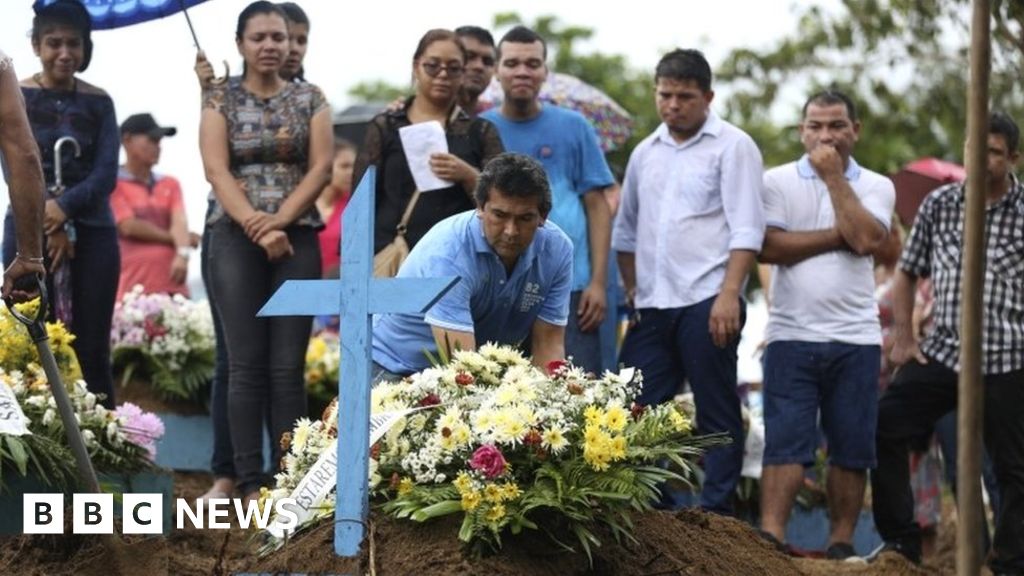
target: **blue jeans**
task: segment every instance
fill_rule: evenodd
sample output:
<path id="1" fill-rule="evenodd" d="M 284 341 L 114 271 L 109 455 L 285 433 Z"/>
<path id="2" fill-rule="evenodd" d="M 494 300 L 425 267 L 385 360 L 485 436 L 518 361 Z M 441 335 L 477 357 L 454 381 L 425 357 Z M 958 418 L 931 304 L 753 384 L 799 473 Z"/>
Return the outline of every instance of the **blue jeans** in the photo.
<path id="1" fill-rule="evenodd" d="M 710 511 L 728 514 L 732 513 L 732 499 L 742 466 L 744 436 L 737 385 L 737 354 L 738 336 L 723 349 L 714 345 L 708 328 L 710 312 L 715 296 L 690 306 L 670 309 L 639 309 L 639 319 L 630 329 L 625 338 L 619 360 L 624 365 L 639 368 L 643 375 L 643 390 L 636 402 L 647 405 L 656 405 L 671 399 L 686 379 L 693 391 L 698 414 L 698 435 L 726 431 L 733 441 L 729 445 L 710 449 L 704 457 L 705 476 L 701 497 L 701 507 Z M 745 303 L 741 301 L 741 327 L 745 320 Z"/>
<path id="2" fill-rule="evenodd" d="M 75 336 L 72 346 L 78 358 L 87 387 L 92 392 L 106 396 L 100 403 L 112 410 L 115 405 L 110 339 L 113 312 L 120 273 L 120 255 L 116 230 L 113 226 L 101 227 L 76 225 L 75 257 L 70 260 L 72 325 L 67 327 Z M 5 269 L 16 257 L 15 225 L 12 214 L 9 210 L 4 222 L 3 261 Z M 47 286 L 50 296 L 50 315 L 53 311 L 52 276 L 47 275 Z M 47 257 L 46 266 L 51 265 Z"/>
<path id="3" fill-rule="evenodd" d="M 228 414 L 228 356 L 220 316 L 216 308 L 212 282 L 212 273 L 210 269 L 210 229 L 208 225 L 204 230 L 200 252 L 201 275 L 206 291 L 211 312 L 215 336 L 215 367 L 211 387 L 210 409 L 212 422 L 213 442 L 211 461 L 211 470 L 215 478 L 236 478 L 235 472 Z M 207 218 L 214 205 L 211 201 Z"/>
<path id="4" fill-rule="evenodd" d="M 830 463 L 852 470 L 864 470 L 875 466 L 875 446 L 874 435 L 877 419 L 878 393 L 878 369 L 881 359 L 879 345 L 859 345 L 835 342 L 775 341 L 768 345 L 764 357 L 764 375 L 765 465 L 813 464 L 818 441 L 818 416 L 820 410 L 821 426 L 827 439 Z"/>
<path id="5" fill-rule="evenodd" d="M 291 430 L 296 420 L 306 415 L 306 393 L 304 383 L 304 362 L 310 336 L 311 317 L 256 317 L 257 312 L 284 281 L 292 279 L 318 279 L 320 275 L 320 255 L 316 232 L 310 227 L 294 226 L 286 230 L 295 254 L 276 262 L 268 262 L 264 250 L 247 238 L 241 227 L 225 218 L 209 227 L 210 241 L 209 269 L 211 273 L 214 301 L 220 317 L 228 353 L 228 412 L 237 483 L 241 492 L 246 495 L 269 481 L 263 476 L 262 447 L 264 419 L 269 410 L 272 444 L 272 466 L 276 467 L 282 455 L 279 440 L 282 434 Z"/>

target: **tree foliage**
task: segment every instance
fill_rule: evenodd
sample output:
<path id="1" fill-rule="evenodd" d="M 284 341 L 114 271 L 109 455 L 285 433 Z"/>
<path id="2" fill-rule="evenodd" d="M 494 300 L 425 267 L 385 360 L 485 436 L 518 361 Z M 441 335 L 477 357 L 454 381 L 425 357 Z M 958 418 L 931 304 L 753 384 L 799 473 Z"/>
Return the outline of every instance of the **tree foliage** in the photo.
<path id="1" fill-rule="evenodd" d="M 819 7 L 806 8 L 799 17 L 796 32 L 766 49 L 737 48 L 730 53 L 719 70 L 719 83 L 728 87 L 725 116 L 748 130 L 761 146 L 767 166 L 785 162 L 801 151 L 794 131 L 804 99 L 815 90 L 834 87 L 848 92 L 858 104 L 863 127 L 856 155 L 863 164 L 883 172 L 893 172 L 908 161 L 926 155 L 958 161 L 962 160 L 969 72 L 968 64 L 970 0 L 842 0 L 839 11 L 827 12 Z M 1021 59 L 1024 54 L 1024 4 L 1015 0 L 994 0 L 993 61 L 990 84 L 991 106 L 1024 121 L 1024 100 L 1020 90 Z"/>

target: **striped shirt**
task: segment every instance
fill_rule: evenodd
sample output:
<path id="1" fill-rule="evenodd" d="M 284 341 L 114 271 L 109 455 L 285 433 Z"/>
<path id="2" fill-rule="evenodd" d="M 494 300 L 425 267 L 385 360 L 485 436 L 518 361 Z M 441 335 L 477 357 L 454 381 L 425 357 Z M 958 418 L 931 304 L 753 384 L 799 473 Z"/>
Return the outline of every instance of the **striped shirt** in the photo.
<path id="1" fill-rule="evenodd" d="M 935 190 L 922 203 L 899 264 L 901 270 L 918 277 L 932 277 L 934 291 L 934 325 L 921 344 L 923 353 L 954 370 L 959 370 L 960 321 L 962 292 L 962 254 L 965 199 L 963 184 L 953 183 Z M 986 208 L 986 264 L 984 276 L 982 334 L 982 370 L 984 374 L 1000 374 L 1024 368 L 1024 186 L 1013 176 L 1008 194 Z"/>

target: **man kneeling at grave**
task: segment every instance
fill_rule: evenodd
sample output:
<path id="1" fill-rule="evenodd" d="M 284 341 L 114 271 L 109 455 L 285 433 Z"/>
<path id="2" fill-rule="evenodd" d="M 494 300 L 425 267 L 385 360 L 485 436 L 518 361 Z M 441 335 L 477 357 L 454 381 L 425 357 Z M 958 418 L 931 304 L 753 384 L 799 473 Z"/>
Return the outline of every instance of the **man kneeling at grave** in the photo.
<path id="1" fill-rule="evenodd" d="M 437 357 L 438 351 L 472 350 L 487 342 L 529 348 L 535 365 L 542 368 L 550 361 L 564 358 L 564 332 L 568 320 L 574 249 L 566 234 L 546 218 L 552 206 L 551 189 L 542 165 L 525 154 L 502 154 L 489 162 L 479 176 L 475 194 L 477 209 L 452 216 L 436 224 L 416 245 L 399 270 L 397 277 L 460 277 L 459 282 L 424 314 L 381 314 L 374 318 L 373 341 L 373 381 L 394 380 L 430 367 L 427 352 Z"/>

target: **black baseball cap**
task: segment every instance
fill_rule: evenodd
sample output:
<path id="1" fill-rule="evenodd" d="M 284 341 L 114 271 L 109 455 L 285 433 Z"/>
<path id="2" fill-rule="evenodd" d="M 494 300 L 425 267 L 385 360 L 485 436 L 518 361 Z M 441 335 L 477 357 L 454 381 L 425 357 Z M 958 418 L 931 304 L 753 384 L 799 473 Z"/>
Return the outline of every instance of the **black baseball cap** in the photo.
<path id="1" fill-rule="evenodd" d="M 130 115 L 121 125 L 120 130 L 121 135 L 132 134 L 145 134 L 158 139 L 167 136 L 174 136 L 177 131 L 175 127 L 165 127 L 159 126 L 151 114 L 147 113 Z"/>

